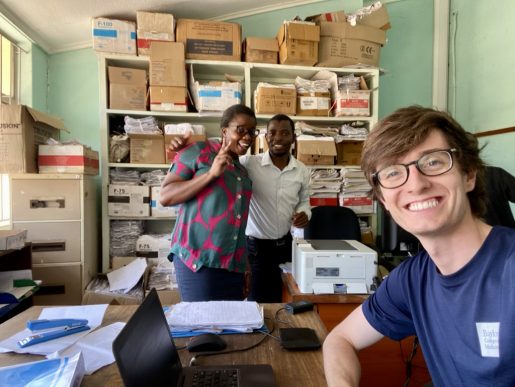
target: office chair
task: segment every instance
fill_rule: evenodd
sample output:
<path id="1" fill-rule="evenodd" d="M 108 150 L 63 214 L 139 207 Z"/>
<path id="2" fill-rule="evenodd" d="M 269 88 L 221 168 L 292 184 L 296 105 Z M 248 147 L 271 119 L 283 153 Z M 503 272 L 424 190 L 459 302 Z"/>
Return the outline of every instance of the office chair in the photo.
<path id="1" fill-rule="evenodd" d="M 361 232 L 358 218 L 355 212 L 347 207 L 335 206 L 320 206 L 312 208 L 312 215 L 308 225 L 304 230 L 304 239 L 345 239 L 361 241 Z"/>

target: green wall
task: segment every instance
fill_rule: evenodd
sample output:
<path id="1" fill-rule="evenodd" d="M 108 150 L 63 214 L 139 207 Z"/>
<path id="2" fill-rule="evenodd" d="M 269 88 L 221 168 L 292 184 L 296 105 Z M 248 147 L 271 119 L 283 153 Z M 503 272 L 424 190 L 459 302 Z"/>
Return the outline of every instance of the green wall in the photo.
<path id="1" fill-rule="evenodd" d="M 70 132 L 69 134 L 63 133 L 63 140 L 76 139 L 98 151 L 100 147 L 99 122 L 99 100 L 98 69 L 96 53 L 90 48 L 51 55 L 49 59 L 49 85 L 48 93 L 49 97 L 48 112 L 64 119 L 65 125 Z"/>
<path id="2" fill-rule="evenodd" d="M 515 2 L 511 0 L 496 0 L 494 9 L 491 1 L 479 0 L 472 2 L 465 0 L 451 0 L 450 47 L 449 109 L 458 121 L 470 132 L 481 132 L 515 126 L 515 51 L 513 47 L 515 39 L 515 25 L 513 21 L 515 14 Z M 482 155 L 488 163 L 500 166 L 515 175 L 515 132 L 480 138 L 480 144 L 487 144 Z"/>
<path id="3" fill-rule="evenodd" d="M 387 44 L 382 48 L 380 66 L 386 71 L 380 78 L 379 116 L 384 117 L 400 107 L 415 104 L 426 106 L 432 105 L 433 31 L 433 0 L 405 0 L 403 1 L 390 2 L 386 4 L 392 28 L 387 31 Z"/>

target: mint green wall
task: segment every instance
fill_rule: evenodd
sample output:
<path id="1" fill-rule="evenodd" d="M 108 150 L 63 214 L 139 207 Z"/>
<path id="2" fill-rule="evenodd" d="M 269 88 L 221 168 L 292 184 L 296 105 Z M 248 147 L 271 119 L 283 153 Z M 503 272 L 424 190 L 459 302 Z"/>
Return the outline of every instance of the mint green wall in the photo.
<path id="1" fill-rule="evenodd" d="M 515 126 L 515 51 L 513 47 L 515 39 L 515 25 L 513 21 L 515 14 L 515 2 L 511 0 L 497 0 L 493 9 L 491 1 L 481 0 L 472 2 L 465 0 L 451 0 L 450 64 L 449 91 L 449 109 L 460 123 L 470 132 L 481 132 Z M 515 175 L 515 133 L 510 133 L 480 138 L 480 144 L 487 144 L 482 155 L 488 163 L 500 166 Z"/>
<path id="2" fill-rule="evenodd" d="M 432 106 L 433 30 L 433 0 L 406 0 L 386 3 L 392 28 L 387 31 L 387 44 L 382 48 L 380 66 L 386 71 L 380 78 L 379 116 L 384 117 L 398 108 L 414 104 L 425 106 Z"/>
<path id="3" fill-rule="evenodd" d="M 49 59 L 49 69 L 48 109 L 49 113 L 64 118 L 65 126 L 71 132 L 62 134 L 63 139 L 76 139 L 82 143 L 89 146 L 98 151 L 100 147 L 99 122 L 99 106 L 98 73 L 97 59 L 94 51 L 89 48 L 51 55 Z"/>
<path id="4" fill-rule="evenodd" d="M 48 55 L 36 45 L 32 45 L 32 102 L 31 106 L 36 109 L 46 112 L 48 108 Z"/>
<path id="5" fill-rule="evenodd" d="M 484 0 L 475 1 L 459 0 L 451 0 L 449 102 L 449 109 L 464 128 L 472 132 L 481 132 L 515 126 L 515 51 L 513 47 L 515 39 L 515 25 L 513 21 L 515 14 L 515 2 L 511 0 L 497 0 L 493 9 L 492 2 Z M 478 138 L 481 144 L 485 146 L 482 155 L 487 163 L 502 167 L 515 176 L 515 132 Z M 515 204 L 511 204 L 512 211 L 515 215 Z"/>
<path id="6" fill-rule="evenodd" d="M 48 79 L 48 55 L 35 44 L 27 44 L 29 48 L 21 53 L 20 82 L 20 103 L 26 105 L 30 106 L 38 110 L 45 112 L 47 111 L 47 101 L 48 95 L 47 91 Z"/>

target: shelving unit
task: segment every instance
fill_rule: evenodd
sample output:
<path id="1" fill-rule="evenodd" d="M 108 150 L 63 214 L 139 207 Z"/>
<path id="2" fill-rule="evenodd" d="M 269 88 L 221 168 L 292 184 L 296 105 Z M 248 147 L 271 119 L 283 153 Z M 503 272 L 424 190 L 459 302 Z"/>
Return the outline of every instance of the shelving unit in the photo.
<path id="1" fill-rule="evenodd" d="M 290 116 L 295 121 L 303 121 L 313 124 L 341 124 L 346 122 L 361 121 L 367 123 L 369 130 L 377 121 L 378 116 L 379 74 L 379 69 L 337 68 L 328 68 L 282 65 L 238 62 L 187 60 L 186 65 L 193 70 L 195 80 L 202 82 L 210 80 L 223 80 L 227 73 L 241 79 L 242 89 L 242 103 L 250 107 L 254 107 L 253 98 L 254 92 L 259 82 L 280 83 L 294 83 L 295 78 L 299 76 L 305 79 L 310 79 L 318 72 L 324 70 L 330 71 L 340 75 L 351 74 L 364 76 L 371 91 L 371 107 L 370 116 L 321 117 L 307 116 Z M 102 203 L 102 270 L 107 271 L 110 263 L 109 248 L 110 223 L 114 218 L 108 216 L 107 205 L 109 177 L 109 170 L 113 168 L 125 168 L 145 170 L 168 168 L 168 165 L 158 164 L 159 165 L 115 163 L 109 162 L 109 152 L 110 120 L 128 115 L 135 117 L 155 116 L 161 123 L 172 123 L 187 122 L 205 125 L 208 137 L 219 136 L 219 125 L 221 114 L 191 113 L 120 110 L 108 109 L 108 85 L 107 70 L 108 66 L 139 68 L 148 70 L 149 66 L 148 58 L 135 56 L 113 55 L 100 54 L 98 57 L 100 90 L 101 152 Z M 152 220 L 152 228 L 158 228 L 162 225 L 164 230 L 171 231 L 172 220 L 164 218 L 135 218 L 135 220 Z M 258 124 L 264 124 L 274 115 L 270 114 L 257 114 Z"/>

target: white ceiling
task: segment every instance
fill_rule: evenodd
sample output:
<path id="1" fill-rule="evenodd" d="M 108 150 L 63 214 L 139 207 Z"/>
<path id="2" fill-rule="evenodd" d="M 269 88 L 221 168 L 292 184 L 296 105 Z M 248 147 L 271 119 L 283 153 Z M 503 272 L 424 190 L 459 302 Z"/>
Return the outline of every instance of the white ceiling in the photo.
<path id="1" fill-rule="evenodd" d="M 53 53 L 91 46 L 91 18 L 102 16 L 135 20 L 135 14 L 137 10 L 168 12 L 173 14 L 177 18 L 187 18 L 225 20 L 314 2 L 322 0 L 301 1 L 253 0 L 0 0 L 0 12 L 25 33 L 29 39 L 36 43 L 48 53 Z"/>

